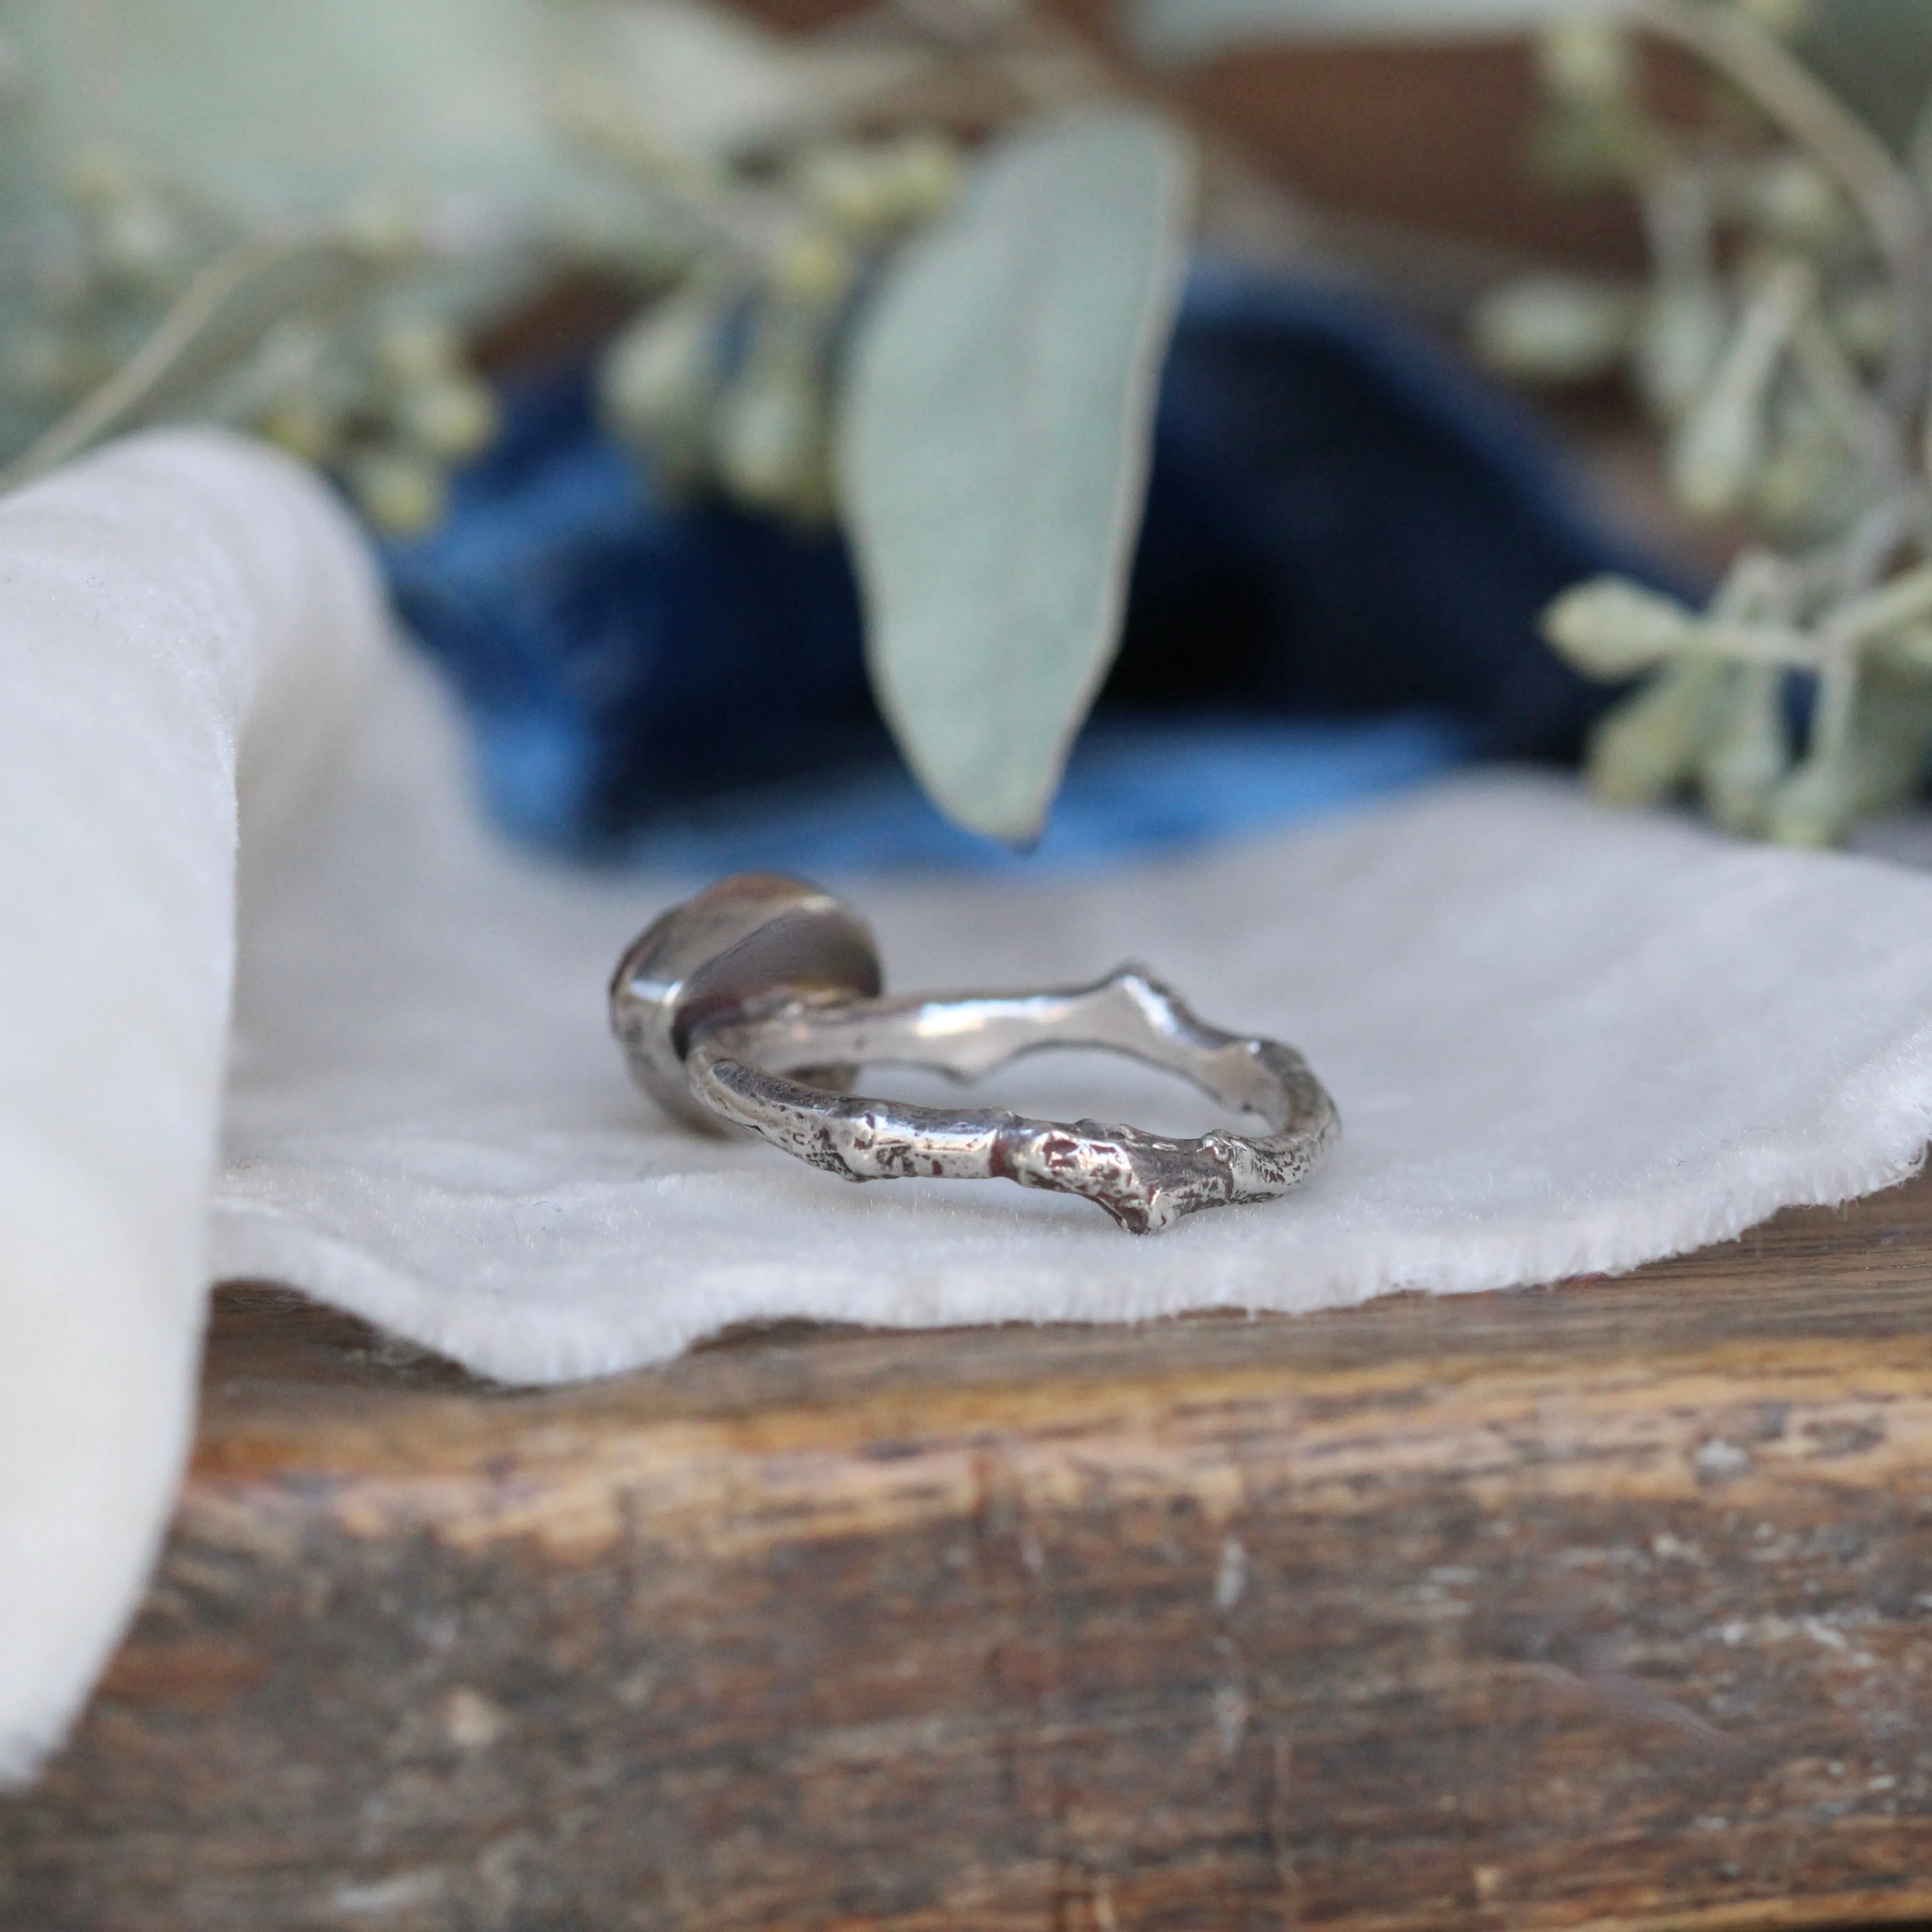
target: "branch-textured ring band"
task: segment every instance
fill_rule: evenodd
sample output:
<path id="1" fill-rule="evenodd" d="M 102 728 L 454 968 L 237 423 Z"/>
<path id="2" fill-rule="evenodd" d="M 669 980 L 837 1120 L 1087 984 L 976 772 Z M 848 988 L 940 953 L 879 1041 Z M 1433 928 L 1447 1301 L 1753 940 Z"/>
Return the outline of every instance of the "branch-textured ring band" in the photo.
<path id="1" fill-rule="evenodd" d="M 881 997 L 882 974 L 871 933 L 849 907 L 794 878 L 748 873 L 726 880 L 660 918 L 625 953 L 610 986 L 611 1022 L 636 1082 L 680 1120 L 708 1132 L 742 1127 L 812 1165 L 854 1180 L 913 1177 L 1008 1180 L 1091 1198 L 1132 1233 L 1156 1233 L 1192 1211 L 1279 1196 L 1304 1180 L 1340 1135 L 1335 1106 L 1298 1052 L 1270 1040 L 1232 1034 L 1199 1022 L 1174 992 L 1131 966 L 1086 988 L 1011 994 Z M 1121 1052 L 1185 1078 L 1225 1106 L 1261 1116 L 1267 1131 L 1251 1136 L 1219 1128 L 1196 1138 L 1168 1138 L 1128 1126 L 1032 1120 L 999 1108 L 960 1111 L 854 1096 L 848 1092 L 860 1065 L 884 1063 L 929 1066 L 964 1079 L 986 1074 L 1018 1055 L 1052 1046 L 1099 1047 Z"/>

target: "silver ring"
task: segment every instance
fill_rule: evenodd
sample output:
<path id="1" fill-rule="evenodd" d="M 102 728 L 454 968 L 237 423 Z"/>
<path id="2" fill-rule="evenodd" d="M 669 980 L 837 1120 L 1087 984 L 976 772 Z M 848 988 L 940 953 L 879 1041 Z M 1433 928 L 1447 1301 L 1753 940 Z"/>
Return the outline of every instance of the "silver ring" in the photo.
<path id="1" fill-rule="evenodd" d="M 834 896 L 789 877 L 746 873 L 727 879 L 662 916 L 622 956 L 610 988 L 611 1022 L 634 1080 L 676 1118 L 705 1132 L 744 1128 L 810 1164 L 853 1180 L 914 1177 L 1008 1180 L 1093 1199 L 1132 1233 L 1157 1233 L 1190 1212 L 1279 1196 L 1305 1180 L 1341 1132 L 1336 1106 L 1298 1052 L 1271 1040 L 1230 1034 L 1198 1021 L 1173 992 L 1135 967 L 1084 988 L 1011 994 L 883 997 L 878 952 L 864 922 Z M 1225 1106 L 1260 1115 L 1268 1130 L 1252 1136 L 1217 1128 L 1197 1138 L 1168 1138 L 1126 1126 L 1030 1120 L 1000 1108 L 958 1112 L 851 1095 L 859 1066 L 879 1062 L 932 1067 L 964 1079 L 985 1075 L 1020 1054 L 1052 1046 L 1096 1046 L 1125 1053 L 1185 1078 Z"/>

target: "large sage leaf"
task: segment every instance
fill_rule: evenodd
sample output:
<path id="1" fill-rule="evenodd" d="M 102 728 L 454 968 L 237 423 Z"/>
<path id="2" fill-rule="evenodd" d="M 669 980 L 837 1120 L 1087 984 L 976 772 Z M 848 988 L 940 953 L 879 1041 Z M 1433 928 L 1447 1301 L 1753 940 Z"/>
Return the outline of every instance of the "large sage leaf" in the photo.
<path id="1" fill-rule="evenodd" d="M 1121 108 L 1090 110 L 1010 137 L 987 154 L 950 217 L 900 254 L 860 322 L 841 386 L 837 454 L 839 494 L 865 597 L 868 668 L 881 706 L 915 774 L 940 808 L 964 826 L 1018 844 L 1040 832 L 1070 747 L 1116 650 L 1144 491 L 1157 380 L 1173 323 L 1184 260 L 1191 166 L 1184 139 L 1151 115 Z"/>

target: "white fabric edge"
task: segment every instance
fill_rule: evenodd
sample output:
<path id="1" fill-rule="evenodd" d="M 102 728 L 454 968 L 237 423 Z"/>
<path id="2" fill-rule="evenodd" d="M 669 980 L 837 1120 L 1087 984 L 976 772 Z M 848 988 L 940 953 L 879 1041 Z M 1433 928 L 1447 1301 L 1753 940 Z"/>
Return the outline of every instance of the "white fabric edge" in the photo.
<path id="1" fill-rule="evenodd" d="M 646 1320 L 616 1334 L 604 1316 L 573 1332 L 547 1309 L 502 1305 L 485 1339 L 457 1332 L 446 1294 L 260 1205 L 224 1203 L 217 1209 L 214 1243 L 218 1277 L 231 1282 L 301 1280 L 313 1295 L 452 1359 L 474 1373 L 513 1385 L 542 1386 L 617 1374 L 670 1359 L 734 1324 L 795 1318 L 856 1322 L 890 1330 L 985 1324 L 1143 1322 L 1213 1307 L 1254 1313 L 1351 1307 L 1390 1293 L 1471 1294 L 1625 1273 L 1648 1263 L 1732 1239 L 1787 1207 L 1834 1206 L 1896 1184 L 1920 1170 L 1932 1132 L 1932 1024 L 1845 1086 L 1818 1132 L 1802 1144 L 1764 1150 L 1756 1177 L 1729 1187 L 1721 1206 L 1690 1190 L 1661 1191 L 1634 1211 L 1628 1202 L 1600 1210 L 1581 1227 L 1538 1233 L 1512 1227 L 1460 1238 L 1431 1234 L 1426 1261 L 1372 1238 L 1359 1241 L 1312 1293 L 1304 1276 L 1292 1295 L 1256 1292 L 1251 1280 L 1217 1285 L 1214 1270 L 1096 1310 L 1084 1295 L 1056 1292 L 1050 1267 L 1015 1273 L 990 1305 L 984 1270 L 946 1270 L 924 1285 L 917 1313 L 854 1306 L 848 1273 L 819 1288 L 808 1256 L 779 1268 L 721 1269 L 714 1280 L 698 1274 L 706 1310 L 704 1319 Z M 1252 1214 L 1292 1212 L 1292 1202 L 1217 1211 Z M 1112 1242 L 1130 1238 L 1097 1222 L 1082 1238 Z M 802 1172 L 800 1186 L 836 1186 L 832 1178 Z M 1188 1223 L 1158 1238 L 1184 1244 Z M 1828 1131 L 1839 1121 L 1857 1125 L 1843 1138 Z M 1838 1150 L 1835 1159 L 1820 1156 L 1821 1141 Z"/>

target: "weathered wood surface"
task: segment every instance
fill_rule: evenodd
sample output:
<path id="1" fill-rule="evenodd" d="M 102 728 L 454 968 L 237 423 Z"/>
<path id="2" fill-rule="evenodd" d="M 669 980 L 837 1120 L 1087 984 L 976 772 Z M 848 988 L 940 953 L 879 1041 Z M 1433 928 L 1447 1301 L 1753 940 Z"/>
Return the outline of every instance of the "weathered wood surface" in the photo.
<path id="1" fill-rule="evenodd" d="M 1286 1320 L 1208 1318 L 1125 1330 L 1014 1330 L 904 1336 L 789 1330 L 740 1338 L 658 1372 L 542 1395 L 494 1391 L 284 1296 L 224 1298 L 192 1478 L 154 1592 L 72 1747 L 37 1790 L 0 1804 L 0 1925 L 39 1932 L 267 1932 L 283 1927 L 1093 1932 L 1312 1924 L 1367 1928 L 1826 1926 L 1932 1916 L 1932 1186 L 1916 1183 L 1839 1215 L 1797 1214 L 1730 1248 L 1625 1280 Z"/>

